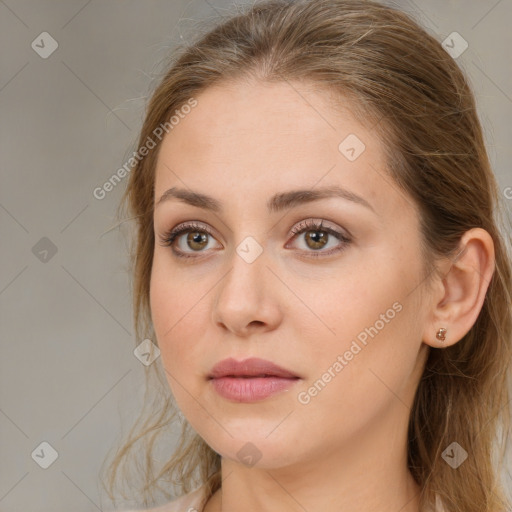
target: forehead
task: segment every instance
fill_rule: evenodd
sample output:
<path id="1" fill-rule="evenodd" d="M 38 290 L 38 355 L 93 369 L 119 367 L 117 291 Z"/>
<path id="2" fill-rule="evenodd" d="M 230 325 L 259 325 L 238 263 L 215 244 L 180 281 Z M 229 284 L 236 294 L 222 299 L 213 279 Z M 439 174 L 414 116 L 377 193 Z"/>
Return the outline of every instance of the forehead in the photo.
<path id="1" fill-rule="evenodd" d="M 226 201 L 232 201 L 248 208 L 248 198 L 261 199 L 262 207 L 268 197 L 276 192 L 294 188 L 336 184 L 346 187 L 363 196 L 383 214 L 390 206 L 401 207 L 400 193 L 385 171 L 386 163 L 382 143 L 376 133 L 365 127 L 352 115 L 350 103 L 342 100 L 333 108 L 333 96 L 308 84 L 294 82 L 264 83 L 237 82 L 210 87 L 195 97 L 197 103 L 164 138 L 159 153 L 156 169 L 155 200 L 167 189 L 173 186 L 184 186 L 220 197 L 224 196 L 227 188 L 238 191 L 236 196 L 222 197 Z"/>
<path id="2" fill-rule="evenodd" d="M 174 149 L 179 148 L 188 151 L 189 157 L 201 159 L 236 151 L 237 154 L 257 155 L 262 159 L 269 160 L 272 156 L 281 157 L 284 152 L 293 160 L 295 154 L 310 155 L 317 159 L 322 153 L 327 157 L 338 150 L 338 145 L 350 129 L 370 144 L 370 134 L 355 120 L 350 112 L 348 102 L 337 102 L 336 114 L 333 112 L 331 95 L 305 83 L 280 82 L 276 83 L 248 82 L 230 82 L 208 88 L 195 97 L 197 104 L 173 129 L 164 145 Z M 273 152 L 263 154 L 259 151 L 262 145 Z"/>

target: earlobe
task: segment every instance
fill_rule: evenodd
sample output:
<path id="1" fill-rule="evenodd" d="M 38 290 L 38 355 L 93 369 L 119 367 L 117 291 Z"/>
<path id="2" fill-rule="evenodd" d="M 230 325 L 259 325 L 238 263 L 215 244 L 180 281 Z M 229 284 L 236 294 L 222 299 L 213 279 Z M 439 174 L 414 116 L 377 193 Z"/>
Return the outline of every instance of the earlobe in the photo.
<path id="1" fill-rule="evenodd" d="M 461 238 L 459 251 L 454 259 L 445 263 L 448 269 L 439 283 L 440 294 L 432 296 L 432 310 L 423 335 L 423 339 L 425 343 L 435 348 L 443 348 L 454 344 L 461 340 L 473 326 L 479 316 L 495 267 L 494 243 L 488 232 L 480 228 L 474 228 L 467 231 Z"/>
<path id="2" fill-rule="evenodd" d="M 440 328 L 436 334 L 436 338 L 441 341 L 445 341 L 446 339 L 446 335 L 447 329 L 445 328 Z"/>

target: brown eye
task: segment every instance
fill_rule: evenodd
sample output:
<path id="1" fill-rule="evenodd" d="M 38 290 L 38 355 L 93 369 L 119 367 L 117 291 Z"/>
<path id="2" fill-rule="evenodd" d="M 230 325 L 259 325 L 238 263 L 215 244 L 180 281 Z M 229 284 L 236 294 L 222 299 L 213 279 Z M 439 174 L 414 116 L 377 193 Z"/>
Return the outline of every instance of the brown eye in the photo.
<path id="1" fill-rule="evenodd" d="M 203 249 L 207 245 L 208 241 L 208 234 L 203 232 L 195 231 L 193 232 L 189 232 L 186 238 L 186 242 L 187 246 L 194 250 L 198 250 L 199 251 Z"/>
<path id="2" fill-rule="evenodd" d="M 306 235 L 305 240 L 308 247 L 312 249 L 317 250 L 323 248 L 327 244 L 329 235 L 326 231 L 316 230 L 305 231 Z"/>
<path id="3" fill-rule="evenodd" d="M 347 248 L 351 242 L 351 238 L 340 231 L 330 227 L 321 225 L 323 221 L 309 220 L 301 223 L 292 230 L 293 240 L 297 239 L 303 242 L 302 252 L 308 257 L 330 256 Z M 216 241 L 215 236 L 208 226 L 193 222 L 181 224 L 167 233 L 160 236 L 160 245 L 171 247 L 175 256 L 182 258 L 196 258 L 209 253 L 208 246 L 211 241 Z M 333 247 L 329 247 L 330 242 L 334 242 Z"/>
<path id="4" fill-rule="evenodd" d="M 303 252 L 308 256 L 316 257 L 327 256 L 345 249 L 352 240 L 341 232 L 327 226 L 323 226 L 323 221 L 318 221 L 309 219 L 296 226 L 291 232 L 294 238 L 304 242 Z M 332 240 L 337 243 L 329 250 L 323 250 Z"/>
<path id="5" fill-rule="evenodd" d="M 182 224 L 168 232 L 160 236 L 160 245 L 171 247 L 176 256 L 185 258 L 196 257 L 194 253 L 199 254 L 209 252 L 205 249 L 211 241 L 215 240 L 214 235 L 207 226 L 193 222 Z"/>

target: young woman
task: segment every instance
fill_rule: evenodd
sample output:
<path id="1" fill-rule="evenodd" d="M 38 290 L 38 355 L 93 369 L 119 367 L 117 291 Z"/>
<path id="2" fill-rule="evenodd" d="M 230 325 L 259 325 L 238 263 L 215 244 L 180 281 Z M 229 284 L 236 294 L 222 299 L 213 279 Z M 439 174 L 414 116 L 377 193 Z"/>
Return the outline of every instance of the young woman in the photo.
<path id="1" fill-rule="evenodd" d="M 338 0 L 292 1 L 278 0 L 258 4 L 224 22 L 178 54 L 150 100 L 124 201 L 138 227 L 134 257 L 135 319 L 140 339 L 153 339 L 162 357 L 147 369 L 165 377 L 170 393 L 154 401 L 159 408 L 131 436 L 111 466 L 111 486 L 120 462 L 147 438 L 143 492 L 146 506 L 159 486 L 175 484 L 185 496 L 154 510 L 222 512 L 318 511 L 329 512 L 505 512 L 508 504 L 499 478 L 509 428 L 510 408 L 508 387 L 512 337 L 510 256 L 499 214 L 499 194 L 485 148 L 473 96 L 460 69 L 441 44 L 403 13 L 375 2 Z M 170 430 L 178 414 L 183 427 L 179 446 L 154 476 L 152 457 L 155 434 Z"/>

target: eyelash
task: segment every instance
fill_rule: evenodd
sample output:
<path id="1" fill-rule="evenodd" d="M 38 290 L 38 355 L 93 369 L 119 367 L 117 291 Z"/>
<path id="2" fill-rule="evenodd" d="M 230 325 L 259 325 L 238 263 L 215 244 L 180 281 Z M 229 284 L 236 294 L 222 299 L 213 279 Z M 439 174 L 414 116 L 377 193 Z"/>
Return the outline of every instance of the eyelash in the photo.
<path id="1" fill-rule="evenodd" d="M 342 251 L 351 243 L 351 239 L 342 233 L 338 231 L 323 225 L 323 220 L 319 222 L 315 220 L 309 219 L 300 223 L 291 230 L 290 234 L 294 238 L 303 233 L 309 231 L 320 231 L 329 233 L 342 242 L 342 245 L 337 248 L 326 251 L 306 251 L 308 255 L 315 258 L 320 257 L 326 257 Z M 171 247 L 174 254 L 180 258 L 196 258 L 199 256 L 194 256 L 175 249 L 173 245 L 176 239 L 182 234 L 196 231 L 202 233 L 206 233 L 214 238 L 214 235 L 208 226 L 194 222 L 188 222 L 180 225 L 176 228 L 170 230 L 160 236 L 160 245 L 167 247 Z M 193 251 L 197 253 L 203 251 Z"/>

